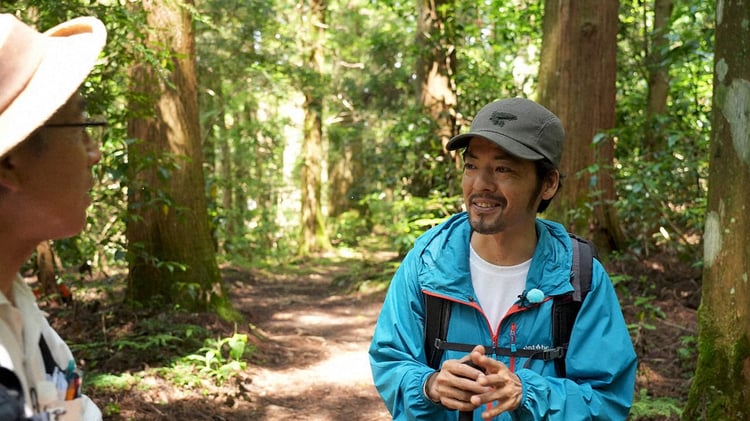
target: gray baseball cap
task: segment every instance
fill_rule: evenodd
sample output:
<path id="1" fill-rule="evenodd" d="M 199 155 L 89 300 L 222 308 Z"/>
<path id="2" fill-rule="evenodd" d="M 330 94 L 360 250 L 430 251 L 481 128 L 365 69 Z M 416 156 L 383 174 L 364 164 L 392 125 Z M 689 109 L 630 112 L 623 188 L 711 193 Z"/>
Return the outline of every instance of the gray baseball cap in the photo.
<path id="1" fill-rule="evenodd" d="M 563 148 L 564 130 L 558 117 L 550 111 L 536 102 L 523 98 L 511 98 L 496 101 L 483 107 L 476 116 L 473 121 L 469 132 L 455 136 L 446 145 L 447 150 L 455 150 L 467 147 L 471 138 L 476 137 L 481 137 L 493 142 L 513 155 L 529 160 L 549 159 L 555 167 L 559 167 Z"/>

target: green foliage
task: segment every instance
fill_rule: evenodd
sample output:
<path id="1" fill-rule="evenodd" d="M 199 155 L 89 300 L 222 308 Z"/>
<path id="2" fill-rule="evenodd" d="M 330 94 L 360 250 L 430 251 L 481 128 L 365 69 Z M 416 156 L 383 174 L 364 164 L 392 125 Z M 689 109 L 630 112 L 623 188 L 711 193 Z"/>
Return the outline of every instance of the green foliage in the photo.
<path id="1" fill-rule="evenodd" d="M 666 316 L 660 307 L 654 305 L 653 303 L 656 297 L 652 295 L 647 296 L 640 296 L 636 297 L 634 303 L 635 307 L 639 309 L 637 316 L 638 323 L 634 326 L 630 324 L 629 328 L 653 330 L 656 328 L 650 321 L 654 320 L 657 318 L 665 318 Z"/>
<path id="2" fill-rule="evenodd" d="M 429 198 L 412 197 L 408 197 L 403 200 L 394 204 L 394 214 L 403 216 L 393 223 L 393 242 L 400 255 L 405 255 L 414 243 L 417 237 L 433 226 L 437 225 L 455 212 L 455 209 L 446 209 L 443 198 L 439 196 L 427 197 Z"/>
<path id="3" fill-rule="evenodd" d="M 172 358 L 169 365 L 148 369 L 135 374 L 129 373 L 116 374 L 102 373 L 94 373 L 86 376 L 85 387 L 114 393 L 131 391 L 144 387 L 144 379 L 156 375 L 180 387 L 200 387 L 206 382 L 220 386 L 239 377 L 246 367 L 248 359 L 256 349 L 248 343 L 247 335 L 236 333 L 229 337 L 213 339 L 206 337 L 202 347 L 195 352 L 181 357 Z M 140 356 L 152 354 L 160 354 L 180 339 L 162 334 L 155 338 L 141 337 L 130 340 L 125 339 L 116 341 L 112 346 L 137 352 Z M 116 415 L 121 411 L 117 402 L 110 402 L 103 407 L 104 415 Z M 147 365 L 153 362 L 144 361 Z"/>
<path id="4" fill-rule="evenodd" d="M 399 261 L 391 261 L 379 263 L 374 263 L 366 259 L 356 259 L 347 264 L 347 273 L 336 277 L 333 281 L 334 286 L 349 292 L 365 292 L 363 293 L 378 291 L 385 289 L 395 273 L 400 263 Z"/>
<path id="5" fill-rule="evenodd" d="M 332 222 L 332 233 L 333 231 L 332 241 L 334 245 L 345 247 L 357 246 L 363 240 L 369 237 L 372 233 L 372 223 L 369 218 L 366 211 L 361 211 L 358 209 L 352 209 L 344 212 L 336 217 Z"/>
<path id="6" fill-rule="evenodd" d="M 140 376 L 135 376 L 129 373 L 124 373 L 119 375 L 107 374 L 96 374 L 89 376 L 87 376 L 84 384 L 89 387 L 90 387 L 112 391 L 125 390 L 137 385 L 141 380 Z"/>
<path id="7" fill-rule="evenodd" d="M 410 249 L 417 237 L 433 226 L 437 225 L 448 217 L 460 210 L 462 199 L 458 197 L 446 197 L 436 190 L 429 198 L 406 195 L 400 200 L 385 201 L 383 194 L 374 194 L 365 198 L 364 202 L 374 217 L 371 223 L 375 226 L 376 231 L 381 232 L 388 237 L 396 250 L 403 256 Z"/>
<path id="8" fill-rule="evenodd" d="M 694 364 L 697 356 L 698 337 L 694 335 L 689 335 L 680 337 L 680 346 L 677 350 L 677 356 L 682 365 L 693 369 Z"/>
<path id="9" fill-rule="evenodd" d="M 205 380 L 220 385 L 238 375 L 246 366 L 246 361 L 255 351 L 254 346 L 248 344 L 248 335 L 235 333 L 231 336 L 213 339 L 204 327 L 176 322 L 162 315 L 140 319 L 132 325 L 128 332 L 124 332 L 107 341 L 101 342 L 93 341 L 83 344 L 72 345 L 71 348 L 77 356 L 87 361 L 89 369 L 96 371 L 97 362 L 108 357 L 111 353 L 102 353 L 102 349 L 109 349 L 117 356 L 138 355 L 138 367 L 144 364 L 158 367 L 136 374 L 124 374 L 94 373 L 86 378 L 86 386 L 113 392 L 130 389 L 139 385 L 143 377 L 153 374 L 158 374 L 168 380 L 182 386 L 198 386 Z"/>
<path id="10" fill-rule="evenodd" d="M 119 339 L 112 344 L 115 349 L 120 350 L 127 348 L 136 351 L 144 351 L 153 348 L 161 348 L 166 347 L 173 343 L 179 342 L 183 339 L 167 333 L 161 333 L 163 334 L 151 335 L 144 337 L 139 337 L 132 340 L 127 338 Z"/>
<path id="11" fill-rule="evenodd" d="M 647 389 L 643 388 L 639 392 L 635 397 L 630 413 L 629 419 L 635 421 L 639 420 L 668 419 L 671 417 L 679 417 L 682 413 L 681 405 L 679 401 L 673 398 L 655 397 L 650 396 Z"/>
<path id="12" fill-rule="evenodd" d="M 634 280 L 629 275 L 612 273 L 610 277 L 619 294 L 624 295 L 627 301 L 632 303 L 636 310 L 635 316 L 633 321 L 627 325 L 631 338 L 636 349 L 642 345 L 643 337 L 645 331 L 651 331 L 656 329 L 655 320 L 667 318 L 665 312 L 655 303 L 656 297 L 654 290 L 655 286 L 649 280 L 646 276 L 641 276 L 638 280 Z"/>
<path id="13" fill-rule="evenodd" d="M 107 402 L 102 409 L 102 412 L 104 416 L 112 416 L 119 415 L 121 411 L 121 409 L 119 403 L 115 402 Z"/>
<path id="14" fill-rule="evenodd" d="M 502 0 L 492 0 L 480 9 L 472 4 L 458 3 L 457 19 L 458 33 L 462 35 L 461 48 L 457 49 L 458 68 L 456 78 L 461 114 L 466 119 L 472 118 L 480 108 L 489 102 L 503 97 L 526 96 L 533 97 L 536 80 L 541 42 L 542 10 L 544 2 L 525 0 L 510 2 Z M 471 122 L 467 121 L 463 125 Z"/>
<path id="15" fill-rule="evenodd" d="M 247 363 L 245 359 L 251 356 L 255 348 L 247 345 L 248 335 L 235 333 L 232 337 L 213 339 L 207 339 L 203 347 L 195 353 L 182 358 L 175 363 L 171 368 L 162 370 L 162 374 L 180 386 L 197 386 L 204 379 L 210 379 L 217 385 L 221 385 L 246 368 Z"/>
<path id="16" fill-rule="evenodd" d="M 87 360 L 92 369 L 114 354 L 122 356 L 134 353 L 142 357 L 149 356 L 153 359 L 142 360 L 141 363 L 151 364 L 167 362 L 174 355 L 178 355 L 186 350 L 200 346 L 201 342 L 209 333 L 204 327 L 190 324 L 167 322 L 164 316 L 158 315 L 151 317 L 145 315 L 130 326 L 130 329 L 123 331 L 116 329 L 108 330 L 104 321 L 106 315 L 103 315 L 103 337 L 98 339 L 94 334 L 89 342 L 71 345 L 72 350 L 78 357 Z M 103 352 L 103 348 L 109 350 L 109 352 Z M 139 312 L 133 308 L 132 312 Z"/>
<path id="17" fill-rule="evenodd" d="M 656 249 L 673 250 L 691 261 L 700 260 L 701 248 L 697 246 L 703 227 L 703 217 L 706 208 L 708 149 L 710 126 L 714 2 L 682 3 L 676 6 L 670 22 L 670 30 L 663 35 L 668 41 L 662 65 L 668 66 L 670 83 L 667 113 L 649 119 L 645 112 L 648 98 L 649 44 L 646 39 L 653 30 L 653 12 L 649 3 L 628 1 L 621 2 L 620 15 L 621 22 L 618 47 L 617 112 L 617 127 L 608 134 L 616 140 L 615 175 L 618 200 L 615 204 L 630 242 L 629 248 L 639 254 L 648 254 Z M 648 135 L 664 145 L 662 150 L 651 151 L 645 143 Z"/>
<path id="18" fill-rule="evenodd" d="M 227 2 L 207 1 L 200 4 L 198 21 L 196 25 L 196 41 L 201 119 L 205 139 L 204 148 L 207 188 L 212 225 L 216 243 L 224 254 L 221 259 L 252 262 L 270 251 L 282 253 L 295 248 L 293 230 L 280 227 L 279 217 L 285 210 L 279 207 L 287 181 L 281 174 L 284 167 L 284 153 L 287 143 L 284 139 L 285 128 L 293 123 L 293 117 L 283 109 L 288 109 L 292 81 L 290 59 L 295 54 L 293 36 L 282 23 L 291 17 L 283 5 L 260 1 L 234 2 L 231 14 L 226 13 Z"/>

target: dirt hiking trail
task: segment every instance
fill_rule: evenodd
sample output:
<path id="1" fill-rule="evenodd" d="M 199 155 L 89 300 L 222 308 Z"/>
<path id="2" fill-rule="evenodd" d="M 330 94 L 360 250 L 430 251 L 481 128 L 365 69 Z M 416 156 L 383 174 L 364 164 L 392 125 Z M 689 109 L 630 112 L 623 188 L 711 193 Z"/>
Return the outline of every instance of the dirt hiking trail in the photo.
<path id="1" fill-rule="evenodd" d="M 257 412 L 257 420 L 285 420 L 325 421 L 332 420 L 391 420 L 373 385 L 367 353 L 374 326 L 381 306 L 384 293 L 366 294 L 338 294 L 332 280 L 337 274 L 346 272 L 346 268 L 327 267 L 326 272 L 300 276 L 276 276 L 268 274 L 252 279 L 236 280 L 230 283 L 236 308 L 243 311 L 252 324 L 251 331 L 259 353 L 247 370 L 251 381 L 247 392 Z M 240 277 L 247 273 L 237 272 Z"/>

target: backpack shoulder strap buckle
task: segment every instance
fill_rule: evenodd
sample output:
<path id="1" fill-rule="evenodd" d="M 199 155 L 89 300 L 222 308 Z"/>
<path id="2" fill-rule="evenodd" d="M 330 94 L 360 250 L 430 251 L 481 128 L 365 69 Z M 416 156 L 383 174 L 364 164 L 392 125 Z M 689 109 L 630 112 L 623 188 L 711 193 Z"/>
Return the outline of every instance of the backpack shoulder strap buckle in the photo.
<path id="1" fill-rule="evenodd" d="M 549 348 L 541 351 L 541 359 L 545 361 L 550 361 L 559 359 L 564 358 L 565 354 L 565 348 L 561 346 L 557 346 L 559 347 Z"/>

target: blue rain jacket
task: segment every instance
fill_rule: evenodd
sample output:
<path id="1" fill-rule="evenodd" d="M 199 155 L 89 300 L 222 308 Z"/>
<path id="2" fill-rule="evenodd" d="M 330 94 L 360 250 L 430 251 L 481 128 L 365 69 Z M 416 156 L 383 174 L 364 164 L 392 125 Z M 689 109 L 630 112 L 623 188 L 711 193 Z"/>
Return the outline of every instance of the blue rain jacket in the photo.
<path id="1" fill-rule="evenodd" d="M 469 249 L 471 230 L 466 213 L 459 213 L 422 235 L 404 259 L 391 282 L 376 326 L 369 353 L 374 383 L 394 420 L 458 420 L 458 412 L 431 402 L 422 392 L 427 377 L 435 371 L 427 365 L 424 347 L 424 294 L 440 295 L 453 301 L 447 341 L 509 348 L 514 344 L 519 350 L 552 348 L 552 296 L 569 293 L 574 290 L 569 280 L 572 262 L 572 247 L 570 238 L 561 224 L 541 219 L 536 220 L 538 241 L 526 282 L 526 291 L 536 288 L 544 292 L 545 300 L 540 304 L 523 307 L 519 301 L 500 322 L 499 334 L 494 337 L 473 289 L 469 266 Z M 625 420 L 632 404 L 637 360 L 615 291 L 604 268 L 595 260 L 591 289 L 583 303 L 573 329 L 566 359 L 567 378 L 557 378 L 553 361 L 533 360 L 525 369 L 526 358 L 495 356 L 519 376 L 523 388 L 521 404 L 516 410 L 502 414 L 494 420 Z M 456 351 L 445 351 L 442 359 L 459 359 L 467 354 Z M 474 410 L 474 420 L 479 421 L 483 406 Z"/>

